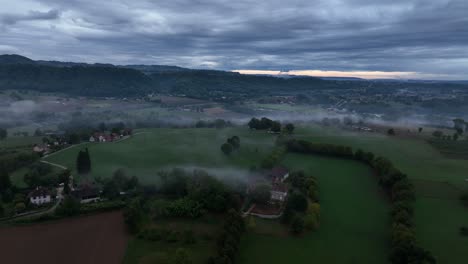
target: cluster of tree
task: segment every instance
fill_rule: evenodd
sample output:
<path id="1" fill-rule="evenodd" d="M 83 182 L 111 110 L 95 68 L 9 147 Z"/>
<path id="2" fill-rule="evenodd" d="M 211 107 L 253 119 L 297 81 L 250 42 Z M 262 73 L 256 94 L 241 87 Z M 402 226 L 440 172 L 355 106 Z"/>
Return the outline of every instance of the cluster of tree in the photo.
<path id="1" fill-rule="evenodd" d="M 28 171 L 24 176 L 23 179 L 26 184 L 30 187 L 33 188 L 37 186 L 47 186 L 54 185 L 58 183 L 58 177 L 49 175 L 52 171 L 52 167 L 48 164 L 43 163 L 41 162 L 37 162 L 29 166 Z"/>
<path id="2" fill-rule="evenodd" d="M 198 128 L 214 128 L 221 129 L 227 127 L 231 127 L 234 125 L 229 120 L 227 121 L 223 119 L 216 119 L 214 120 L 200 120 L 195 123 L 195 127 Z"/>
<path id="3" fill-rule="evenodd" d="M 104 179 L 98 178 L 97 180 L 103 187 L 103 191 L 102 195 L 107 198 L 112 200 L 118 198 L 122 192 L 126 193 L 132 191 L 136 191 L 139 186 L 139 179 L 135 176 L 130 177 L 126 174 L 125 170 L 120 168 L 115 171 L 113 175 L 110 179 Z"/>
<path id="4" fill-rule="evenodd" d="M 276 146 L 269 155 L 263 159 L 261 163 L 261 167 L 265 169 L 270 169 L 272 168 L 279 163 L 282 158 L 286 152 L 286 148 L 283 146 Z"/>
<path id="5" fill-rule="evenodd" d="M 229 155 L 235 150 L 238 150 L 240 147 L 240 139 L 238 136 L 234 136 L 232 137 L 227 139 L 227 141 L 221 145 L 221 150 L 224 154 Z"/>
<path id="6" fill-rule="evenodd" d="M 461 235 L 466 237 L 467 235 L 468 237 L 468 227 L 464 226 L 462 226 L 462 228 L 461 226 L 459 230 L 460 234 Z"/>
<path id="7" fill-rule="evenodd" d="M 182 231 L 173 230 L 166 228 L 146 228 L 138 233 L 138 238 L 147 240 L 152 241 L 163 241 L 173 243 L 181 242 L 188 245 L 196 243 L 196 238 L 194 232 L 190 229 Z"/>
<path id="8" fill-rule="evenodd" d="M 185 206 L 195 207 L 200 210 L 200 213 L 207 211 L 219 213 L 225 212 L 229 207 L 238 207 L 238 200 L 235 193 L 227 186 L 214 177 L 202 170 L 195 170 L 191 173 L 180 169 L 174 169 L 168 172 L 164 171 L 158 174 L 161 183 L 158 191 L 159 195 L 163 195 L 169 198 L 176 199 L 181 199 L 178 203 Z"/>
<path id="9" fill-rule="evenodd" d="M 461 134 L 459 132 L 455 132 L 451 137 L 451 135 L 447 135 L 442 132 L 444 131 L 437 130 L 432 133 L 433 137 L 438 138 L 436 139 L 446 140 L 450 140 L 457 141 L 459 138 Z"/>
<path id="10" fill-rule="evenodd" d="M 44 92 L 62 92 L 73 95 L 94 96 L 119 96 L 123 97 L 127 96 L 144 95 L 149 91 L 152 81 L 148 76 L 136 70 L 119 68 L 115 67 L 97 66 L 84 67 L 80 66 L 64 67 L 57 67 L 42 65 L 24 64 L 0 65 L 0 89 L 26 89 Z"/>
<path id="11" fill-rule="evenodd" d="M 467 123 L 464 119 L 458 118 L 457 118 L 453 120 L 454 126 L 454 128 L 458 134 L 463 134 L 464 130 L 465 132 L 468 126 L 468 121 Z"/>
<path id="12" fill-rule="evenodd" d="M 88 174 L 91 170 L 91 161 L 88 148 L 85 148 L 85 150 L 80 150 L 77 157 L 76 164 L 77 172 L 80 174 Z"/>
<path id="13" fill-rule="evenodd" d="M 232 208 L 228 210 L 226 215 L 223 227 L 223 230 L 217 241 L 217 255 L 209 259 L 207 263 L 214 264 L 228 264 L 235 263 L 236 256 L 239 249 L 240 239 L 242 234 L 245 230 L 245 225 L 244 221 L 239 212 Z"/>
<path id="14" fill-rule="evenodd" d="M 11 154 L 5 155 L 0 155 L 0 167 L 8 172 L 12 172 L 19 169 L 20 168 L 27 166 L 33 163 L 39 159 L 41 157 L 36 153 L 28 153 L 20 152 L 18 153 L 16 152 Z"/>
<path id="15" fill-rule="evenodd" d="M 467 193 L 463 193 L 460 197 L 460 200 L 464 206 L 468 208 L 468 192 L 465 192 Z"/>
<path id="16" fill-rule="evenodd" d="M 284 127 L 284 129 L 286 133 L 291 134 L 293 133 L 295 128 L 294 124 L 290 123 L 287 123 Z"/>
<path id="17" fill-rule="evenodd" d="M 260 118 L 262 119 L 252 118 L 248 123 L 248 125 L 250 129 L 261 130 L 269 130 L 273 132 L 277 133 L 281 132 L 281 123 L 277 121 L 274 121 L 265 117 Z"/>
<path id="18" fill-rule="evenodd" d="M 10 177 L 8 173 L 5 168 L 0 167 L 0 200 L 6 203 L 10 202 L 14 198 L 14 194 L 16 190 L 14 186 L 12 185 Z"/>
<path id="19" fill-rule="evenodd" d="M 147 220 L 147 217 L 145 213 L 146 210 L 144 208 L 146 204 L 143 199 L 139 198 L 137 198 L 128 202 L 125 207 L 123 212 L 124 218 L 124 220 L 129 231 L 133 234 L 137 234 L 142 228 L 144 224 Z"/>
<path id="20" fill-rule="evenodd" d="M 55 214 L 59 216 L 71 216 L 78 215 L 80 212 L 80 208 L 81 204 L 80 203 L 77 199 L 70 195 L 65 195 L 65 197 L 63 201 L 60 206 L 56 209 Z"/>
<path id="21" fill-rule="evenodd" d="M 317 154 L 330 156 L 342 158 L 352 158 L 354 155 L 353 151 L 351 147 L 341 145 L 325 144 L 319 144 L 313 143 L 303 140 L 297 140 L 289 140 L 286 145 L 288 150 L 292 152 L 297 152 L 307 154 Z"/>
<path id="22" fill-rule="evenodd" d="M 262 205 L 266 205 L 270 201 L 272 188 L 269 184 L 265 183 L 261 184 L 259 184 L 255 186 L 250 190 L 249 189 L 248 197 L 252 202 L 258 204 Z"/>
<path id="23" fill-rule="evenodd" d="M 171 217 L 196 218 L 200 217 L 205 211 L 204 206 L 199 202 L 195 200 L 186 197 L 181 198 L 174 200 L 160 200 L 157 202 L 152 203 L 150 209 L 152 213 L 152 218 Z"/>
<path id="24" fill-rule="evenodd" d="M 290 184 L 289 196 L 285 207 L 281 221 L 285 224 L 289 224 L 291 233 L 295 234 L 299 234 L 306 230 L 312 231 L 317 229 L 320 224 L 320 208 L 318 190 L 318 186 L 315 178 L 307 175 L 302 171 L 291 172 L 287 180 Z"/>
<path id="25" fill-rule="evenodd" d="M 392 223 L 392 229 L 391 242 L 392 248 L 390 256 L 391 262 L 400 264 L 407 263 L 436 263 L 435 259 L 430 252 L 417 245 L 414 233 L 412 218 L 413 214 L 413 203 L 415 199 L 414 187 L 409 180 L 407 176 L 396 168 L 390 160 L 382 157 L 377 157 L 372 153 L 359 150 L 354 153 L 350 147 L 321 144 L 314 144 L 304 141 L 290 140 L 287 145 L 289 151 L 302 153 L 321 154 L 344 158 L 355 159 L 364 162 L 373 168 L 379 178 L 379 183 L 391 199 L 392 205 L 391 215 Z"/>

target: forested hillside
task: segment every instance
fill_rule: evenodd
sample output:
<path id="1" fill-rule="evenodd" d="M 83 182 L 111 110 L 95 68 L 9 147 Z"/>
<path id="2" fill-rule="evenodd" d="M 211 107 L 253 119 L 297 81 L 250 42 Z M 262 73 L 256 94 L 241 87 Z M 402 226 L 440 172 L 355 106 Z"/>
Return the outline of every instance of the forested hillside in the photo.
<path id="1" fill-rule="evenodd" d="M 440 83 L 388 81 L 350 80 L 327 80 L 311 77 L 281 78 L 268 76 L 248 75 L 224 71 L 187 69 L 175 66 L 157 65 L 131 65 L 93 64 L 51 61 L 35 61 L 19 55 L 0 55 L 0 90 L 13 89 L 22 89 L 46 92 L 58 92 L 73 95 L 104 97 L 129 97 L 142 96 L 152 93 L 179 95 L 195 98 L 211 99 L 217 101 L 232 101 L 266 95 L 281 95 L 335 89 L 360 89 L 362 93 L 390 93 L 398 89 L 408 89 L 429 88 L 439 90 L 440 94 L 449 89 L 466 89 L 468 85 L 459 83 Z"/>

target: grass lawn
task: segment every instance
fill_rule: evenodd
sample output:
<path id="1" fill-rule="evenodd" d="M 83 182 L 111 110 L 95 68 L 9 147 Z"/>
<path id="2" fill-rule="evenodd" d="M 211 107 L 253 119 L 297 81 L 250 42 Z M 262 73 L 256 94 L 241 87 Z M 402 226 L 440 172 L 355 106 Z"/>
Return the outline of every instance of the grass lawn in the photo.
<path id="1" fill-rule="evenodd" d="M 387 259 L 387 205 L 376 192 L 379 188 L 374 180 L 370 180 L 368 169 L 363 166 L 347 161 L 308 156 L 304 157 L 288 155 L 285 161 L 286 165 L 296 168 L 304 168 L 319 178 L 322 191 L 322 228 L 316 233 L 306 235 L 300 238 L 276 238 L 268 235 L 250 234 L 246 235 L 242 244 L 241 262 L 289 262 L 293 257 L 298 263 L 315 260 L 331 263 L 381 263 Z M 295 137 L 319 143 L 343 144 L 369 151 L 387 157 L 413 181 L 416 186 L 417 197 L 415 221 L 417 237 L 421 244 L 435 255 L 440 263 L 465 263 L 468 259 L 468 251 L 464 250 L 468 241 L 457 233 L 461 224 L 468 225 L 468 209 L 462 207 L 458 200 L 459 193 L 464 190 L 468 190 L 468 160 L 449 159 L 422 139 L 391 137 L 375 133 L 344 132 L 337 129 L 315 126 L 299 127 L 295 130 Z M 174 167 L 195 166 L 211 168 L 238 168 L 245 169 L 258 164 L 273 148 L 274 136 L 261 132 L 252 132 L 245 128 L 229 128 L 220 130 L 212 129 L 151 129 L 130 139 L 117 143 L 88 144 L 93 164 L 92 176 L 110 177 L 117 168 L 124 168 L 132 175 L 137 175 L 143 183 L 153 183 L 156 172 L 161 169 Z M 58 163 L 74 169 L 77 154 L 82 145 L 62 152 L 47 158 L 48 161 Z M 241 140 L 241 150 L 230 157 L 224 156 L 218 148 L 229 136 L 238 135 Z M 268 252 L 263 255 L 255 252 Z"/>
<path id="2" fill-rule="evenodd" d="M 144 133 L 136 135 L 129 139 L 116 143 L 97 143 L 81 145 L 51 156 L 45 160 L 60 164 L 74 170 L 76 157 L 79 150 L 85 147 L 89 148 L 92 164 L 92 176 L 109 177 L 119 168 L 125 168 L 130 175 L 136 175 L 143 183 L 153 183 L 157 171 L 165 168 L 169 169 L 176 166 L 183 167 L 191 167 L 224 168 L 228 167 L 246 169 L 259 164 L 262 158 L 268 154 L 273 146 L 275 137 L 264 132 L 256 132 L 243 128 L 209 129 L 154 129 L 148 130 Z M 239 136 L 241 141 L 241 149 L 230 156 L 224 155 L 220 149 L 221 144 L 225 142 L 227 138 L 235 135 Z"/>
<path id="3" fill-rule="evenodd" d="M 10 136 L 5 139 L 1 140 L 0 141 L 0 149 L 7 148 L 9 149 L 14 148 L 28 148 L 28 150 L 32 150 L 32 145 L 42 143 L 42 137 L 30 136 L 26 137 L 16 136 Z"/>
<path id="4" fill-rule="evenodd" d="M 288 154 L 283 163 L 291 169 L 302 169 L 317 177 L 320 189 L 321 219 L 321 225 L 318 231 L 311 233 L 307 233 L 300 237 L 283 236 L 258 234 L 251 232 L 244 236 L 241 245 L 240 263 L 386 263 L 388 251 L 388 205 L 380 191 L 378 185 L 369 168 L 357 162 L 308 155 Z M 256 221 L 257 226 L 263 225 L 263 221 Z"/>
<path id="5" fill-rule="evenodd" d="M 415 214 L 416 236 L 422 245 L 436 256 L 438 263 L 466 263 L 468 259 L 468 251 L 460 249 L 466 247 L 467 239 L 460 236 L 457 229 L 463 224 L 468 226 L 468 209 L 464 208 L 458 200 L 459 191 L 468 190 L 468 160 L 450 159 L 444 156 L 424 140 L 406 139 L 370 133 L 341 132 L 335 129 L 313 126 L 299 129 L 296 136 L 315 142 L 351 145 L 355 149 L 360 148 L 386 157 L 393 161 L 397 168 L 406 173 L 416 186 L 417 201 L 415 205 Z"/>

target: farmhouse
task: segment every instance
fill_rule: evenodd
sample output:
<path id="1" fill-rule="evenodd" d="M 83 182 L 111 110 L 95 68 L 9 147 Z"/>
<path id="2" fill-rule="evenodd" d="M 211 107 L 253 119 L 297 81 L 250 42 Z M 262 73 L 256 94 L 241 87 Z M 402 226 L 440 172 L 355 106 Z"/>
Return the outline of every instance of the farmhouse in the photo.
<path id="1" fill-rule="evenodd" d="M 286 168 L 278 166 L 273 168 L 269 174 L 269 176 L 271 179 L 272 184 L 271 197 L 271 201 L 272 203 L 279 202 L 284 202 L 287 196 L 288 188 L 286 184 L 285 185 L 284 180 L 286 180 L 289 175 L 289 171 Z"/>
<path id="2" fill-rule="evenodd" d="M 280 184 L 276 184 L 272 186 L 272 190 L 270 191 L 271 197 L 271 202 L 284 202 L 286 198 L 288 193 L 288 189 L 286 185 L 282 183 Z"/>
<path id="3" fill-rule="evenodd" d="M 71 195 L 80 201 L 80 203 L 87 203 L 96 202 L 100 201 L 100 192 L 98 188 L 93 187 L 89 185 L 84 185 L 76 189 L 71 192 Z"/>
<path id="4" fill-rule="evenodd" d="M 108 134 L 97 132 L 90 136 L 89 141 L 90 142 L 112 142 L 117 140 L 121 138 L 121 136 L 120 135 L 116 133 Z"/>
<path id="5" fill-rule="evenodd" d="M 278 182 L 282 182 L 285 180 L 286 180 L 289 175 L 289 171 L 285 167 L 277 166 L 273 168 L 268 175 L 272 180 Z"/>
<path id="6" fill-rule="evenodd" d="M 36 189 L 30 192 L 28 196 L 31 204 L 40 205 L 44 204 L 52 202 L 51 201 L 51 194 L 49 190 L 45 188 L 41 187 L 37 187 Z"/>

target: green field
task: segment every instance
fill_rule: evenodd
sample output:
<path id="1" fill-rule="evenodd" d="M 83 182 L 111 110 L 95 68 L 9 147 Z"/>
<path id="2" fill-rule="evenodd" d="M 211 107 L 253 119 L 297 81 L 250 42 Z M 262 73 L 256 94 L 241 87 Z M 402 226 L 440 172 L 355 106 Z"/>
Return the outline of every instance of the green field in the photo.
<path id="1" fill-rule="evenodd" d="M 465 159 L 468 160 L 468 140 L 460 140 L 456 141 L 450 140 L 434 139 L 432 139 L 428 142 L 441 152 L 441 154 L 445 155 L 446 157 L 453 158 Z"/>
<path id="2" fill-rule="evenodd" d="M 361 165 L 349 165 L 347 161 L 310 157 L 287 156 L 285 163 L 293 169 L 303 168 L 319 177 L 323 201 L 323 227 L 316 233 L 297 238 L 272 239 L 268 236 L 248 234 L 242 246 L 241 262 L 252 262 L 266 256 L 259 254 L 255 255 L 252 250 L 260 252 L 272 252 L 269 247 L 292 253 L 270 258 L 272 263 L 279 263 L 295 256 L 306 256 L 312 260 L 325 260 L 336 257 L 338 263 L 362 263 L 368 261 L 378 263 L 385 260 L 387 252 L 387 206 L 375 192 L 379 189 L 375 181 L 369 180 L 369 172 Z M 335 129 L 316 126 L 298 127 L 294 136 L 316 142 L 350 145 L 355 149 L 360 148 L 387 157 L 413 181 L 416 186 L 417 196 L 415 221 L 417 238 L 421 244 L 435 255 L 439 263 L 466 263 L 468 256 L 466 249 L 467 239 L 459 235 L 458 231 L 460 226 L 468 224 L 468 211 L 458 200 L 459 193 L 464 190 L 468 190 L 468 160 L 450 159 L 444 156 L 424 140 L 399 138 L 372 133 L 345 132 Z M 211 168 L 238 168 L 247 169 L 258 164 L 272 150 L 275 136 L 261 132 L 252 132 L 245 128 L 218 129 L 151 129 L 130 139 L 118 143 L 84 144 L 48 157 L 46 160 L 74 168 L 76 156 L 80 148 L 89 147 L 93 165 L 92 176 L 110 177 L 117 168 L 124 168 L 132 175 L 136 175 L 145 183 L 154 183 L 154 176 L 158 170 L 176 166 L 183 167 L 197 166 Z M 241 139 L 241 150 L 229 158 L 221 154 L 219 147 L 228 137 L 238 135 Z M 340 189 L 340 183 L 348 176 L 353 177 L 352 188 L 359 188 L 360 192 L 355 191 L 348 197 Z M 359 217 L 363 224 L 361 225 L 355 221 L 358 217 L 352 215 L 352 208 L 368 207 L 368 211 Z M 349 233 L 341 229 L 332 229 L 340 223 L 335 221 L 342 221 L 349 224 Z M 351 250 L 344 250 L 345 245 L 351 245 Z M 339 235 L 337 230 L 341 232 L 341 241 L 336 241 Z M 341 250 L 326 251 L 328 247 Z M 359 229 L 368 225 L 369 229 Z M 354 227 L 356 233 L 351 232 Z M 298 257 L 299 262 L 303 259 Z"/>
<path id="3" fill-rule="evenodd" d="M 468 160 L 450 159 L 444 156 L 424 140 L 408 139 L 368 133 L 357 133 L 343 132 L 330 128 L 325 128 L 313 126 L 297 130 L 297 136 L 315 142 L 319 142 L 349 145 L 356 149 L 360 148 L 390 158 L 399 169 L 408 174 L 409 178 L 413 181 L 416 187 L 417 200 L 415 208 L 415 213 L 416 236 L 422 246 L 431 251 L 436 257 L 439 263 L 466 263 L 468 258 L 468 251 L 466 251 L 467 239 L 459 235 L 459 228 L 468 223 L 468 210 L 462 206 L 458 199 L 459 191 L 468 190 L 468 173 Z"/>
<path id="4" fill-rule="evenodd" d="M 241 243 L 241 250 L 240 263 L 387 263 L 389 226 L 388 209 L 389 205 L 379 191 L 379 186 L 370 169 L 364 165 L 357 162 L 308 155 L 288 154 L 284 162 L 287 167 L 298 169 L 303 169 L 308 173 L 317 177 L 320 189 L 321 219 L 321 225 L 318 231 L 311 233 L 307 233 L 300 237 L 269 235 L 250 233 L 246 235 Z M 262 221 L 257 221 L 257 225 L 262 225 Z"/>
<path id="5" fill-rule="evenodd" d="M 50 162 L 61 164 L 74 170 L 78 151 L 83 148 L 88 147 L 90 152 L 92 163 L 92 177 L 111 177 L 114 171 L 123 167 L 129 174 L 138 176 L 143 183 L 154 183 L 157 171 L 163 169 L 169 169 L 173 167 L 191 167 L 224 168 L 228 167 L 246 169 L 259 164 L 262 158 L 268 154 L 273 146 L 275 137 L 264 132 L 252 132 L 245 128 L 209 129 L 158 129 L 148 130 L 129 139 L 115 143 L 101 143 L 83 144 L 46 158 Z M 241 149 L 230 156 L 221 155 L 220 145 L 225 142 L 227 138 L 235 135 L 239 136 L 241 140 Z"/>

